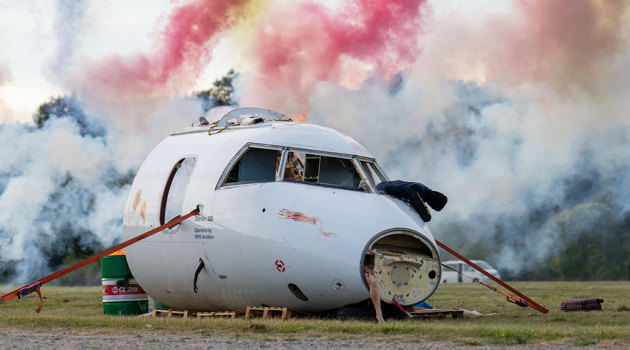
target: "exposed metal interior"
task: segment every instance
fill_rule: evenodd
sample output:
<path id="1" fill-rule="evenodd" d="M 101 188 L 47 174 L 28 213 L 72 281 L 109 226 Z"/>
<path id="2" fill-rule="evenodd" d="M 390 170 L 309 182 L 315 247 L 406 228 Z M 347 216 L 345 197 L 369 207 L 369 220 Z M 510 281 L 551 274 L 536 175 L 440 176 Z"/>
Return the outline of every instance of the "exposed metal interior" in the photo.
<path id="1" fill-rule="evenodd" d="M 395 300 L 402 305 L 413 305 L 423 301 L 432 295 L 439 283 L 441 274 L 440 263 L 436 250 L 425 238 L 417 234 L 397 231 L 383 235 L 371 243 L 366 251 L 363 265 L 372 265 L 378 284 L 380 298 L 385 302 L 390 303 Z"/>

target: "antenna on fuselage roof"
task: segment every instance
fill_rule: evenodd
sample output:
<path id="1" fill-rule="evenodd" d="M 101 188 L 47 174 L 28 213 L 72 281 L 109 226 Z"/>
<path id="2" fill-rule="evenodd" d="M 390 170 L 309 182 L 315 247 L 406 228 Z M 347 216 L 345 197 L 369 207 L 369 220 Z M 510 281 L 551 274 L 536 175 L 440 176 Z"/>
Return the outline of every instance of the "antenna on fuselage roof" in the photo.
<path id="1" fill-rule="evenodd" d="M 249 107 L 247 108 L 239 108 L 231 111 L 226 114 L 221 118 L 217 124 L 219 128 L 231 125 L 239 125 L 243 120 L 252 118 L 255 119 L 262 118 L 262 122 L 269 121 L 292 121 L 292 119 L 280 113 L 271 110 L 260 108 L 253 108 Z"/>

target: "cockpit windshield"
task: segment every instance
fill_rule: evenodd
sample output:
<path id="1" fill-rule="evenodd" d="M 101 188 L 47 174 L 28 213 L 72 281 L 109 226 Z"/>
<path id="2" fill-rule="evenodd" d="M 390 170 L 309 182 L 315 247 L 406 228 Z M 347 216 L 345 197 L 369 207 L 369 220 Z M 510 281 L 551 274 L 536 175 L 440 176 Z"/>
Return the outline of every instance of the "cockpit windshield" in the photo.
<path id="1" fill-rule="evenodd" d="M 225 171 L 221 181 L 219 187 L 249 183 L 272 182 L 278 181 L 293 182 L 369 192 L 376 192 L 376 184 L 387 180 L 374 161 L 369 159 L 358 159 L 353 156 L 323 152 L 295 149 L 280 146 L 264 145 L 257 146 L 252 144 L 245 147 L 238 153 Z"/>

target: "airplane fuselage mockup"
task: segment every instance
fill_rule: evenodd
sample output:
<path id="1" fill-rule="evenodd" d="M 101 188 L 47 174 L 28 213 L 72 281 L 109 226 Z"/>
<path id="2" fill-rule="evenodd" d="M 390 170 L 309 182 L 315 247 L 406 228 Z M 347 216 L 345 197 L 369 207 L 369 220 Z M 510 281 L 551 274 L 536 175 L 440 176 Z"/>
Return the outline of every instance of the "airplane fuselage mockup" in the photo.
<path id="1" fill-rule="evenodd" d="M 137 173 L 124 209 L 123 230 L 127 239 L 165 223 L 174 217 L 199 207 L 200 214 L 127 248 L 127 259 L 135 279 L 150 296 L 169 307 L 193 310 L 244 310 L 246 306 L 284 306 L 297 311 L 314 312 L 335 309 L 370 298 L 363 271 L 365 265 L 373 265 L 381 299 L 390 304 L 394 299 L 402 305 L 413 305 L 430 297 L 441 280 L 440 262 L 434 238 L 426 224 L 404 201 L 377 192 L 376 185 L 387 178 L 370 153 L 352 138 L 330 128 L 308 123 L 296 123 L 278 113 L 261 109 L 245 108 L 229 112 L 217 123 L 186 128 L 167 137 L 149 154 Z"/>

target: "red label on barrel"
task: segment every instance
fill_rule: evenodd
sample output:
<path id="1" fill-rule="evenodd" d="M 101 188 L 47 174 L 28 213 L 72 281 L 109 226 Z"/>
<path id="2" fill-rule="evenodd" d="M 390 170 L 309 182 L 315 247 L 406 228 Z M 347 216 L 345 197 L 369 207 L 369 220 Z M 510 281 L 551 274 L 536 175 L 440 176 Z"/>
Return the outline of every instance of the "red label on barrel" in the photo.
<path id="1" fill-rule="evenodd" d="M 128 295 L 143 294 L 147 293 L 137 284 L 129 284 L 127 285 L 120 285 L 122 286 L 114 285 L 108 285 L 102 286 L 102 296 L 111 295 Z"/>

